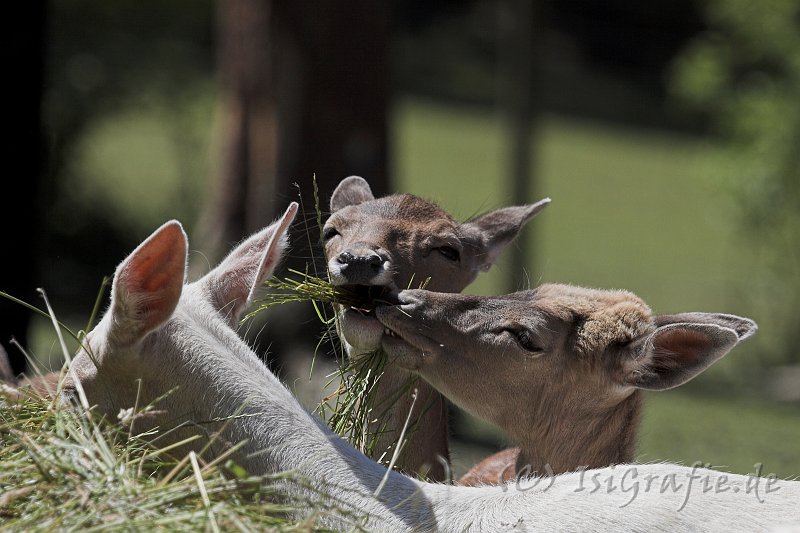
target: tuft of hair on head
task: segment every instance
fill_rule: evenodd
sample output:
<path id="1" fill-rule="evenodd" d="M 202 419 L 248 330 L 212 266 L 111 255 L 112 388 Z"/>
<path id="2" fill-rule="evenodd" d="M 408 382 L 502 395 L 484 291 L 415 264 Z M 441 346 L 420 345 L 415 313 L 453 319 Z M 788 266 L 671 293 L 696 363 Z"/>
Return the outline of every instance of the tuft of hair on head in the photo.
<path id="1" fill-rule="evenodd" d="M 655 328 L 650 308 L 637 298 L 633 300 L 624 300 L 593 311 L 582 317 L 581 323 L 577 329 L 575 347 L 580 354 L 587 356 L 591 354 L 605 351 L 609 346 L 625 344 L 652 332 Z"/>

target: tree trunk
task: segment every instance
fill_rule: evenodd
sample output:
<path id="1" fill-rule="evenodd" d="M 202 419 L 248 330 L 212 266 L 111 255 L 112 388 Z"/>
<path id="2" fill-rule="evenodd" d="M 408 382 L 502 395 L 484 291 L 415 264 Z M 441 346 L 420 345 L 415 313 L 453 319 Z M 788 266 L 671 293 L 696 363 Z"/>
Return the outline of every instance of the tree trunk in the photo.
<path id="1" fill-rule="evenodd" d="M 219 89 L 219 99 L 216 123 L 219 166 L 212 180 L 208 204 L 200 222 L 200 241 L 206 250 L 211 263 L 215 262 L 235 243 L 273 218 L 276 211 L 273 200 L 276 181 L 277 155 L 276 131 L 277 127 L 272 68 L 271 26 L 273 17 L 272 3 L 267 0 L 223 0 L 217 4 L 217 26 Z"/>
<path id="2" fill-rule="evenodd" d="M 508 148 L 507 170 L 511 184 L 511 196 L 516 205 L 536 201 L 536 179 L 533 162 L 535 155 L 532 150 L 535 122 L 538 118 L 538 110 L 535 105 L 535 95 L 537 64 L 534 59 L 540 55 L 536 51 L 539 41 L 539 15 L 534 0 L 502 0 L 498 5 L 498 106 L 505 122 Z M 511 266 L 506 288 L 510 293 L 524 288 L 524 281 L 519 278 L 520 269 L 526 269 L 532 279 L 531 272 L 536 266 L 532 263 L 532 240 L 530 236 L 520 238 L 511 249 Z"/>
<path id="3" fill-rule="evenodd" d="M 354 173 L 366 177 L 377 195 L 388 191 L 387 120 L 389 93 L 389 7 L 386 3 L 361 0 L 350 2 L 281 2 L 265 0 L 226 0 L 218 3 L 218 31 L 220 90 L 218 121 L 218 144 L 221 148 L 220 166 L 212 181 L 208 207 L 200 225 L 201 240 L 212 262 L 245 234 L 263 226 L 277 215 L 290 200 L 301 200 L 306 220 L 315 219 L 312 179 L 316 176 L 322 211 L 327 210 L 328 197 L 341 179 Z M 305 239 L 294 236 L 293 255 L 304 257 L 292 265 L 302 267 L 312 251 L 303 246 Z M 319 241 L 314 222 L 308 222 L 313 245 Z M 320 256 L 319 247 L 313 253 Z"/>
<path id="4" fill-rule="evenodd" d="M 300 200 L 302 210 L 292 231 L 290 255 L 281 267 L 304 269 L 326 276 L 315 209 L 313 180 L 316 176 L 322 222 L 326 219 L 330 195 L 340 180 L 349 175 L 362 175 L 379 195 L 388 191 L 388 130 L 390 5 L 368 0 L 333 2 L 250 0 L 224 0 L 217 3 L 219 95 L 217 130 L 220 164 L 213 178 L 206 211 L 200 222 L 198 242 L 212 265 L 239 239 L 272 221 L 292 200 Z M 310 305 L 285 305 L 277 312 L 265 313 L 271 353 L 289 353 L 291 348 L 314 349 L 320 336 L 313 328 L 319 324 Z M 278 371 L 286 365 L 273 361 L 272 367 Z"/>

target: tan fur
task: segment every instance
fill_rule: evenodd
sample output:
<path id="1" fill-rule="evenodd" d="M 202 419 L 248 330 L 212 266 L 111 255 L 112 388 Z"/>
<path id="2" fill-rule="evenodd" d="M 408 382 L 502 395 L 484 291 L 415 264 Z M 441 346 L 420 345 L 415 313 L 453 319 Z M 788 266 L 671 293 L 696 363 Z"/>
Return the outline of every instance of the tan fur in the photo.
<path id="1" fill-rule="evenodd" d="M 325 252 L 331 282 L 337 285 L 361 285 L 384 286 L 396 291 L 426 283 L 429 289 L 444 292 L 459 292 L 472 282 L 479 273 L 488 269 L 501 250 L 515 238 L 522 226 L 544 207 L 550 200 L 527 206 L 503 208 L 461 224 L 434 203 L 410 194 L 397 194 L 375 199 L 368 185 L 362 178 L 350 177 L 342 181 L 331 197 L 331 215 L 325 225 Z M 388 450 L 384 457 L 389 457 L 414 405 L 403 453 L 396 464 L 399 470 L 438 481 L 446 480 L 445 463 L 449 461 L 447 401 L 438 391 L 406 369 L 390 364 L 386 368 L 377 390 L 378 402 L 391 400 L 392 404 L 381 409 L 385 414 L 381 419 L 382 433 L 378 443 L 376 459 Z M 353 310 L 343 309 L 339 314 L 338 329 L 351 357 L 380 349 L 383 326 L 373 317 L 365 317 Z M 356 261 L 339 261 L 346 253 Z M 417 390 L 416 401 L 412 399 L 412 390 Z M 398 397 L 398 391 L 409 390 Z"/>
<path id="2" fill-rule="evenodd" d="M 461 480 L 465 484 L 495 483 L 521 475 L 565 473 L 581 468 L 596 468 L 632 461 L 642 404 L 642 390 L 671 388 L 691 379 L 757 329 L 752 321 L 731 315 L 692 313 L 675 315 L 657 321 L 650 308 L 635 294 L 618 290 L 606 291 L 549 283 L 533 290 L 495 297 L 480 297 L 408 290 L 399 294 L 400 306 L 378 308 L 377 318 L 394 334 L 384 341 L 384 348 L 397 364 L 414 370 L 457 405 L 503 429 L 519 448 L 493 456 L 478 465 Z"/>
<path id="3" fill-rule="evenodd" d="M 537 399 L 537 423 L 527 428 L 506 428 L 520 446 L 507 476 L 515 477 L 518 472 L 563 473 L 582 467 L 594 468 L 632 461 L 635 450 L 635 436 L 639 425 L 642 401 L 641 392 L 635 389 L 621 390 L 609 382 L 606 373 L 615 369 L 619 354 L 610 349 L 651 333 L 655 328 L 650 308 L 635 294 L 622 290 L 603 291 L 565 285 L 544 285 L 535 292 L 542 311 L 561 317 L 575 330 L 560 332 L 569 344 L 557 356 L 566 362 L 561 380 L 552 380 Z M 570 423 L 564 423 L 564 410 L 569 414 Z"/>

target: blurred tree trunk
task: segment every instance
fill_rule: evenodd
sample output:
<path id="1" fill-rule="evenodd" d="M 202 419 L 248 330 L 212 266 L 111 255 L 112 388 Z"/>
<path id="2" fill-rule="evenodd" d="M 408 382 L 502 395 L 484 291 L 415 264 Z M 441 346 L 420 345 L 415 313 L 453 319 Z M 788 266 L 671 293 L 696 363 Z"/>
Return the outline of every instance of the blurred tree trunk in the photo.
<path id="1" fill-rule="evenodd" d="M 511 201 L 515 204 L 529 203 L 537 199 L 533 144 L 539 112 L 535 104 L 537 64 L 534 58 L 540 57 L 540 13 L 534 0 L 500 0 L 497 5 L 498 39 L 497 43 L 498 55 L 498 106 L 505 123 L 508 148 L 507 170 L 511 184 Z M 524 288 L 518 274 L 524 269 L 528 272 L 529 279 L 536 279 L 532 259 L 533 240 L 531 234 L 535 229 L 536 223 L 527 228 L 524 235 L 515 242 L 510 251 L 512 267 L 508 269 L 509 276 L 505 286 L 509 293 Z"/>
<path id="2" fill-rule="evenodd" d="M 0 290 L 32 303 L 37 303 L 35 292 L 38 238 L 41 216 L 39 208 L 39 190 L 43 167 L 43 156 L 41 120 L 41 106 L 43 71 L 45 4 L 41 2 L 17 2 L 6 9 L 5 15 L 10 23 L 6 25 L 0 47 L 3 67 L 6 74 L 2 87 L 2 100 L 5 104 L 4 125 L 8 135 L 0 145 L 7 178 L 4 189 L 4 204 L 0 210 L 0 231 L 3 252 L 0 261 Z M 13 337 L 23 346 L 27 346 L 27 332 L 31 313 L 21 306 L 0 297 L 0 342 L 8 348 L 8 341 Z M 20 373 L 26 370 L 27 363 L 23 355 L 15 348 L 7 349 L 13 372 Z"/>
<path id="3" fill-rule="evenodd" d="M 314 173 L 325 201 L 322 207 L 327 210 L 327 199 L 340 180 L 349 175 L 361 175 L 370 182 L 377 196 L 388 191 L 388 137 L 390 9 L 388 2 L 376 2 L 369 0 L 355 0 L 348 2 L 279 2 L 276 58 L 280 121 L 279 172 L 284 183 L 300 183 L 306 201 L 311 199 L 309 184 Z"/>
<path id="4" fill-rule="evenodd" d="M 266 0 L 224 0 L 217 3 L 217 29 L 219 97 L 216 130 L 218 150 L 218 167 L 212 179 L 208 203 L 200 223 L 200 240 L 213 264 L 234 244 L 259 226 L 258 214 L 263 216 L 263 221 L 269 220 L 275 215 L 275 207 L 271 201 L 276 186 L 277 152 L 276 134 L 277 124 L 274 90 L 272 80 L 272 48 L 270 28 L 273 16 L 271 2 Z"/>
<path id="5" fill-rule="evenodd" d="M 322 211 L 327 211 L 327 200 L 340 179 L 355 173 L 367 178 L 377 195 L 388 191 L 387 119 L 389 95 L 389 57 L 390 10 L 387 3 L 360 0 L 344 3 L 332 2 L 249 0 L 225 0 L 217 4 L 220 93 L 217 132 L 220 151 L 219 167 L 213 178 L 207 208 L 200 227 L 201 241 L 212 262 L 243 236 L 272 220 L 292 200 L 301 199 L 312 232 L 312 244 L 319 240 L 313 222 L 314 208 L 312 178 L 316 175 Z M 304 242 L 296 235 L 293 246 L 294 255 L 308 256 L 311 250 L 298 248 Z"/>
<path id="6" fill-rule="evenodd" d="M 302 210 L 292 231 L 291 257 L 282 263 L 284 268 L 310 269 L 324 275 L 325 270 L 316 222 L 313 181 L 316 175 L 323 221 L 327 216 L 329 197 L 340 180 L 355 173 L 366 178 L 377 196 L 388 191 L 388 134 L 390 9 L 388 3 L 365 0 L 334 2 L 251 0 L 224 0 L 217 3 L 219 97 L 216 142 L 220 150 L 219 166 L 212 180 L 207 206 L 199 227 L 199 243 L 212 264 L 243 236 L 269 223 L 293 200 L 300 200 Z M 316 318 L 310 305 L 285 306 L 267 317 L 272 353 L 284 354 L 298 344 L 312 350 L 318 339 Z"/>

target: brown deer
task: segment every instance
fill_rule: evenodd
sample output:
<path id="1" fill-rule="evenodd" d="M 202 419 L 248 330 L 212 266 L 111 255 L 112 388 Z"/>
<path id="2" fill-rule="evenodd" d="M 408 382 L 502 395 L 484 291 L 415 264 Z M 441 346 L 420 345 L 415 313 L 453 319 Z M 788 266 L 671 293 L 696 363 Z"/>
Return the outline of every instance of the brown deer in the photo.
<path id="1" fill-rule="evenodd" d="M 515 239 L 523 226 L 550 202 L 548 198 L 531 205 L 501 208 L 460 223 L 435 204 L 410 194 L 398 194 L 375 199 L 366 180 L 352 175 L 343 180 L 333 192 L 330 203 L 331 215 L 324 225 L 323 238 L 330 280 L 333 284 L 358 288 L 381 287 L 390 292 L 427 282 L 427 288 L 443 292 L 460 292 L 475 279 L 478 273 L 489 269 L 503 249 Z M 443 481 L 447 472 L 441 461 L 449 461 L 446 400 L 425 382 L 414 383 L 418 393 L 410 426 L 414 430 L 407 438 L 397 467 L 406 473 L 426 475 L 430 480 Z M 379 454 L 389 449 L 397 440 L 412 406 L 412 391 L 401 393 L 412 377 L 406 369 L 389 365 L 380 381 L 378 400 L 395 401 L 381 422 L 381 435 L 377 449 Z M 339 332 L 350 357 L 380 349 L 384 328 L 373 314 L 349 308 L 340 310 L 338 321 Z"/>
<path id="2" fill-rule="evenodd" d="M 515 478 L 518 473 L 557 474 L 583 468 L 596 468 L 632 461 L 642 402 L 642 390 L 664 390 L 686 383 L 731 350 L 736 344 L 752 335 L 758 329 L 752 320 L 731 315 L 700 313 L 654 316 L 648 306 L 631 292 L 594 290 L 565 285 L 544 285 L 536 289 L 495 297 L 480 297 L 409 290 L 399 293 L 400 305 L 379 307 L 375 314 L 385 328 L 381 346 L 396 365 L 416 373 L 461 408 L 503 429 L 518 446 L 486 459 L 461 478 L 460 485 L 497 484 Z"/>

